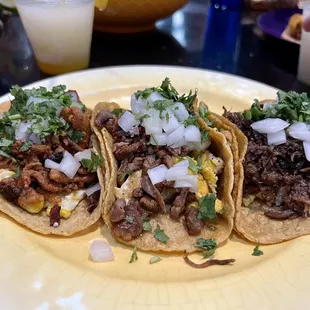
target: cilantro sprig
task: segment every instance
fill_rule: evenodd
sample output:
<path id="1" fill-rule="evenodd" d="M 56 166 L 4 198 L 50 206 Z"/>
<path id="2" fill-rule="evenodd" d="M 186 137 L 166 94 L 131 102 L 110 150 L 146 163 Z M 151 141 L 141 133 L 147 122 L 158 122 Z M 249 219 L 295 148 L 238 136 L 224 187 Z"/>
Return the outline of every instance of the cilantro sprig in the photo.
<path id="1" fill-rule="evenodd" d="M 196 242 L 194 245 L 194 246 L 203 250 L 203 257 L 204 259 L 208 258 L 214 254 L 216 249 L 217 249 L 217 244 L 215 239 L 211 239 L 197 238 Z"/>
<path id="2" fill-rule="evenodd" d="M 262 250 L 259 249 L 259 245 L 256 245 L 254 249 L 253 250 L 252 256 L 260 256 L 264 254 Z"/>
<path id="3" fill-rule="evenodd" d="M 166 244 L 169 239 L 169 238 L 165 233 L 163 229 L 162 230 L 160 226 L 159 225 L 158 223 L 157 226 L 153 233 L 155 238 L 162 243 Z"/>
<path id="4" fill-rule="evenodd" d="M 288 92 L 279 91 L 277 94 L 277 102 L 269 107 L 265 109 L 260 104 L 259 100 L 255 99 L 253 105 L 252 103 L 251 109 L 244 111 L 243 115 L 245 119 L 254 121 L 258 121 L 267 118 L 280 118 L 291 123 L 291 122 L 296 121 L 310 123 L 310 99 L 306 93 L 299 93 L 292 91 Z"/>
<path id="5" fill-rule="evenodd" d="M 216 195 L 214 194 L 208 194 L 203 197 L 199 199 L 199 212 L 197 216 L 198 219 L 203 220 L 213 220 L 217 218 L 216 213 L 215 207 Z"/>
<path id="6" fill-rule="evenodd" d="M 92 173 L 95 172 L 96 172 L 97 168 L 101 166 L 105 160 L 104 157 L 99 154 L 95 154 L 94 152 L 91 152 L 91 159 L 82 159 L 81 162 L 84 168 L 87 168 L 88 172 Z"/>

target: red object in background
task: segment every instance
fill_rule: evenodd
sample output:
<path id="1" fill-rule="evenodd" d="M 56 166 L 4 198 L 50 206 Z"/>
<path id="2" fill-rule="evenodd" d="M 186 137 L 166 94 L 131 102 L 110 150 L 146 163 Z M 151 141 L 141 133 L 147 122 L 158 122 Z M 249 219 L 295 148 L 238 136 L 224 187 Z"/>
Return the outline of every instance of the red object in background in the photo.
<path id="1" fill-rule="evenodd" d="M 245 0 L 247 7 L 248 7 L 255 10 L 266 10 L 276 8 L 294 8 L 298 6 L 298 0 Z"/>

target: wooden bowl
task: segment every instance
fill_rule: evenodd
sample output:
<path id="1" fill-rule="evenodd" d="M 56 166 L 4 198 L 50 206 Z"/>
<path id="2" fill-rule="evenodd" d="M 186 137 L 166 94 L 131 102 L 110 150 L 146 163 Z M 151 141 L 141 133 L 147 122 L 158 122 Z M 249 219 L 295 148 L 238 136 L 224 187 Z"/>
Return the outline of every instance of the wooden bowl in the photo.
<path id="1" fill-rule="evenodd" d="M 179 9 L 189 1 L 187 0 L 110 0 L 105 10 L 100 11 L 96 8 L 95 12 L 94 29 L 98 31 L 120 33 L 129 33 L 146 31 L 151 30 L 155 27 L 155 22 L 170 15 Z"/>

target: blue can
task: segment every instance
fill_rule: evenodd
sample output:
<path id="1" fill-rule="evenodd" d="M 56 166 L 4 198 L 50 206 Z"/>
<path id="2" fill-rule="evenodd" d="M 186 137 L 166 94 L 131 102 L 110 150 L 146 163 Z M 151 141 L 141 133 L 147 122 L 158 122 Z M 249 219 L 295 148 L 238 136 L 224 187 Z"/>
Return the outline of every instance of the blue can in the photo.
<path id="1" fill-rule="evenodd" d="M 231 8 L 234 9 L 241 8 L 242 6 L 243 0 L 211 0 L 211 4 L 216 8 L 227 9 L 225 8 L 229 9 Z"/>

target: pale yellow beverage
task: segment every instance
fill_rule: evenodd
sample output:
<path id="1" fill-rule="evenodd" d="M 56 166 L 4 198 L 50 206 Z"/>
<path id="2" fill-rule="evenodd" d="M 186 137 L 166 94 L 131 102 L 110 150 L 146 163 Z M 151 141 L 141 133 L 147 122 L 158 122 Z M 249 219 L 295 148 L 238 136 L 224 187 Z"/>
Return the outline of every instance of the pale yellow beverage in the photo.
<path id="1" fill-rule="evenodd" d="M 32 1 L 26 0 L 16 0 L 15 2 L 22 20 L 23 24 L 32 46 L 39 66 L 43 72 L 54 75 L 83 69 L 87 68 L 89 64 L 90 52 L 94 14 L 94 0 L 78 0 L 64 1 L 56 0 L 48 1 L 36 0 Z"/>

